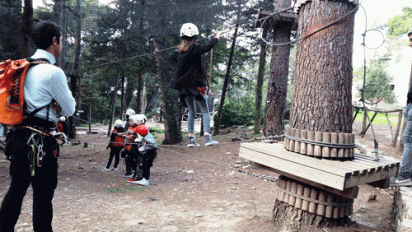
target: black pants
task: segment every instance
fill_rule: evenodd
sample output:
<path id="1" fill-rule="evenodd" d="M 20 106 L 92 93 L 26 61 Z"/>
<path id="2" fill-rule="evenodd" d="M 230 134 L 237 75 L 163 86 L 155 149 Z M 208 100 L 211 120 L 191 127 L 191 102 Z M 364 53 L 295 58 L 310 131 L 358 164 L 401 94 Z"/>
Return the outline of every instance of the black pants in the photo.
<path id="1" fill-rule="evenodd" d="M 112 146 L 111 145 L 110 150 L 111 148 L 110 155 L 106 168 L 109 169 L 112 162 L 113 158 L 115 158 L 114 168 L 117 168 L 119 163 L 120 154 L 120 150 L 121 151 L 123 147 L 116 147 Z"/>
<path id="2" fill-rule="evenodd" d="M 48 232 L 52 231 L 52 226 L 53 210 L 52 201 L 57 184 L 58 166 L 57 159 L 54 155 L 54 151 L 58 146 L 53 138 L 49 137 L 44 137 L 44 149 L 47 154 L 43 161 L 42 167 L 36 167 L 35 176 L 31 176 L 29 165 L 28 152 L 29 148 L 26 143 L 32 131 L 25 129 L 15 130 L 10 132 L 6 146 L 6 153 L 11 162 L 10 167 L 11 182 L 10 187 L 2 202 L 0 210 L 0 231 L 5 232 L 14 231 L 14 227 L 19 217 L 22 205 L 22 202 L 28 188 L 31 184 L 33 191 L 33 229 L 37 232 Z"/>
<path id="3" fill-rule="evenodd" d="M 124 175 L 128 175 L 132 174 L 132 167 L 131 163 L 133 162 L 133 159 L 131 155 L 130 156 L 130 151 L 127 151 L 126 148 L 123 152 L 125 153 L 124 158 L 126 170 L 126 174 Z"/>
<path id="4" fill-rule="evenodd" d="M 134 176 L 133 178 L 137 180 L 144 178 L 149 181 L 150 175 L 150 169 L 153 165 L 154 160 L 157 156 L 157 149 L 150 149 L 152 150 L 147 150 L 145 154 L 141 154 L 137 149 L 137 152 L 131 152 L 132 160 L 132 166 L 135 172 Z"/>

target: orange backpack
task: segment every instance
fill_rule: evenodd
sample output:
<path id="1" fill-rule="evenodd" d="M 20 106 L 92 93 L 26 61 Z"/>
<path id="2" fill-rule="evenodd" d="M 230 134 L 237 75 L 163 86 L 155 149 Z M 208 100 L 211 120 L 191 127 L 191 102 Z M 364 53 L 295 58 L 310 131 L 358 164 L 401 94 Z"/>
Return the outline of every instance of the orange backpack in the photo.
<path id="1" fill-rule="evenodd" d="M 44 60 L 39 60 L 31 61 L 27 59 L 22 59 L 18 60 L 7 60 L 0 63 L 0 123 L 6 125 L 17 125 L 21 123 L 27 116 L 24 115 L 24 96 L 23 91 L 25 78 L 28 70 L 32 65 L 42 63 L 50 63 Z M 45 107 L 39 108 L 41 109 Z"/>

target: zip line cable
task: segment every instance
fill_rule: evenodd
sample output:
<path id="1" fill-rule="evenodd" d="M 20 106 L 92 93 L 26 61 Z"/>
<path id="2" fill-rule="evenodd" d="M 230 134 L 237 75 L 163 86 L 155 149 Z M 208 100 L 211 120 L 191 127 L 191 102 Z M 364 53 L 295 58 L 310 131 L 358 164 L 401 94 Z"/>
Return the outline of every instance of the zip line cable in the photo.
<path id="1" fill-rule="evenodd" d="M 308 34 L 296 39 L 293 41 L 282 43 L 273 43 L 268 41 L 263 38 L 262 34 L 260 34 L 259 38 L 261 39 L 267 44 L 274 46 L 281 46 L 290 44 L 295 43 L 299 41 L 307 38 L 331 26 L 337 23 L 346 18 L 352 14 L 356 12 L 360 5 L 361 4 L 357 4 L 355 8 L 351 10 L 351 11 L 340 18 L 312 32 L 311 32 Z M 265 19 L 261 24 L 261 28 L 260 26 L 261 31 L 263 31 L 262 29 L 264 24 L 269 17 L 272 17 L 283 12 L 285 12 L 291 9 L 296 7 L 290 7 L 292 8 L 283 9 L 285 10 L 275 12 L 265 18 Z"/>
<path id="2" fill-rule="evenodd" d="M 291 44 L 309 37 L 335 24 L 344 19 L 353 13 L 358 9 L 360 4 L 356 4 L 358 5 L 351 11 L 345 15 L 338 19 L 328 24 L 323 27 L 316 30 L 300 38 L 298 38 L 294 41 L 292 41 L 284 43 L 275 43 L 269 42 L 262 37 L 262 34 L 259 34 L 259 38 L 263 40 L 266 43 L 270 45 L 277 46 Z M 79 68 L 80 69 L 73 70 L 79 72 L 97 68 L 110 64 L 113 64 L 130 60 L 149 55 L 153 55 L 155 53 L 144 53 L 139 55 L 138 55 L 118 60 L 114 61 L 108 62 L 83 69 L 83 70 Z M 260 30 L 263 26 L 268 19 L 278 14 L 289 11 L 290 10 L 295 8 L 294 6 L 278 11 L 277 11 L 268 16 L 261 18 L 264 19 L 261 25 Z M 175 48 L 178 46 L 174 46 L 170 47 L 158 50 L 158 52 L 160 52 L 170 50 Z M 234 29 L 227 29 L 222 31 L 222 33 L 225 33 Z M 244 25 L 249 25 L 247 24 L 240 24 L 237 26 L 241 27 Z M 203 40 L 198 40 L 201 41 L 206 39 L 201 39 Z"/>

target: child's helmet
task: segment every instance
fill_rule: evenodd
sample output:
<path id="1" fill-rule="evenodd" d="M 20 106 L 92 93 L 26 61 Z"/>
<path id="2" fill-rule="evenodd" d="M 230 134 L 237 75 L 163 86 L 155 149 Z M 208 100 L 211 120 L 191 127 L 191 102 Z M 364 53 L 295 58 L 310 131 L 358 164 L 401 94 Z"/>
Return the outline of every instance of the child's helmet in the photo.
<path id="1" fill-rule="evenodd" d="M 65 116 L 61 116 L 58 120 L 58 121 L 63 122 L 67 121 L 66 120 L 66 117 Z"/>
<path id="2" fill-rule="evenodd" d="M 119 128 L 123 127 L 123 121 L 119 119 L 117 119 L 114 124 L 115 127 Z"/>
<path id="3" fill-rule="evenodd" d="M 131 117 L 129 116 L 135 115 L 135 111 L 132 109 L 128 109 L 126 112 L 126 116 L 128 116 Z"/>
<path id="4" fill-rule="evenodd" d="M 197 26 L 192 23 L 186 23 L 182 25 L 180 32 L 180 37 L 188 39 L 195 38 L 199 35 L 199 31 L 197 27 Z"/>
<path id="5" fill-rule="evenodd" d="M 139 125 L 144 124 L 147 120 L 146 116 L 142 114 L 138 114 L 130 116 L 129 121 L 130 119 L 130 124 L 133 125 Z"/>

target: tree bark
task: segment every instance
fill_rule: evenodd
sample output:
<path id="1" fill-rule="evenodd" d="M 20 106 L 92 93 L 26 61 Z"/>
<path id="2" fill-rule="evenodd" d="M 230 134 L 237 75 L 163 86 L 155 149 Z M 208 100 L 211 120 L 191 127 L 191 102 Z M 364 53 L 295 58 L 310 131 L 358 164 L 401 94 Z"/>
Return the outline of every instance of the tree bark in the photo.
<path id="1" fill-rule="evenodd" d="M 62 50 L 61 55 L 59 58 L 59 63 L 58 63 L 60 68 L 65 69 L 65 61 L 67 50 L 66 46 L 67 42 L 67 20 L 66 16 L 67 8 L 66 10 L 67 0 L 60 0 L 61 4 L 62 4 L 61 11 L 60 20 L 60 24 L 62 40 Z"/>
<path id="2" fill-rule="evenodd" d="M 351 14 L 343 20 L 300 41 L 297 44 L 295 88 L 293 97 L 290 124 L 292 128 L 328 132 L 337 132 L 352 133 L 352 127 L 351 121 L 352 117 L 352 53 L 354 22 L 354 14 Z M 301 6 L 299 14 L 298 39 L 340 18 L 348 13 L 355 8 L 354 4 L 342 1 L 328 1 L 314 0 Z"/>
<path id="3" fill-rule="evenodd" d="M 109 123 L 108 132 L 107 136 L 110 136 L 112 127 L 113 120 L 115 116 L 116 97 L 118 89 L 118 82 L 119 76 L 118 74 L 116 80 L 115 84 L 115 88 L 113 93 L 111 107 L 112 105 L 112 111 Z"/>
<path id="4" fill-rule="evenodd" d="M 81 39 L 82 17 L 83 5 L 83 1 L 81 0 L 77 0 L 77 11 L 78 13 L 76 21 L 77 27 L 76 29 L 75 44 L 73 62 L 71 73 L 72 73 L 71 77 L 72 87 L 72 92 L 76 100 L 76 105 L 77 109 L 80 109 L 81 104 L 79 91 L 77 91 L 78 82 L 81 76 L 79 71 L 80 61 Z M 70 119 L 69 124 L 69 133 L 68 137 L 72 139 L 76 138 L 75 132 L 75 128 L 74 121 Z"/>
<path id="5" fill-rule="evenodd" d="M 233 59 L 234 50 L 236 42 L 237 35 L 238 29 L 239 24 L 236 24 L 235 29 L 235 31 L 233 37 L 233 41 L 231 47 L 228 64 L 227 67 L 227 71 L 226 73 L 223 87 L 221 100 L 219 108 L 217 120 L 214 125 L 214 128 L 213 135 L 218 135 L 219 131 L 219 130 L 221 115 L 223 109 L 225 98 L 226 93 L 229 81 L 231 68 Z"/>
<path id="6" fill-rule="evenodd" d="M 138 74 L 138 84 L 137 88 L 136 105 L 136 112 L 140 112 L 144 114 L 145 114 L 144 110 L 142 106 L 144 103 L 144 101 L 142 105 L 142 98 L 143 80 L 143 71 L 141 70 L 139 70 L 137 76 Z"/>
<path id="7" fill-rule="evenodd" d="M 262 100 L 262 93 L 264 70 L 266 62 L 266 42 L 262 40 L 260 42 L 260 51 L 259 66 L 257 79 L 256 90 L 256 100 L 255 104 L 256 116 L 254 128 L 254 133 L 259 133 L 260 129 L 261 114 Z M 267 35 L 267 30 L 268 29 L 264 28 L 262 34 L 262 38 L 266 39 Z"/>
<path id="8" fill-rule="evenodd" d="M 271 61 L 267 96 L 266 103 L 266 111 L 262 130 L 264 136 L 268 136 L 279 135 L 283 133 L 283 123 L 287 91 L 287 83 L 289 70 L 290 44 L 290 40 L 292 24 L 285 22 L 279 22 L 277 25 L 273 33 L 274 38 L 273 39 L 274 43 L 287 43 L 286 45 L 272 46 L 272 56 Z M 281 2 L 283 3 L 280 9 L 284 9 L 290 7 L 290 0 L 288 0 Z"/>
<path id="9" fill-rule="evenodd" d="M 121 106 L 119 118 L 122 118 L 123 114 L 124 111 L 125 113 L 125 95 L 126 97 L 125 90 L 125 73 L 123 65 L 121 67 Z M 130 84 L 129 82 L 128 84 Z"/>
<path id="10" fill-rule="evenodd" d="M 22 52 L 24 57 L 29 57 L 30 55 L 30 38 L 31 30 L 33 22 L 33 4 L 32 0 L 24 0 L 23 22 L 22 33 L 23 37 L 23 41 Z"/>
<path id="11" fill-rule="evenodd" d="M 179 106 L 178 97 L 176 91 L 171 88 L 169 79 L 171 78 L 166 75 L 171 75 L 164 70 L 167 70 L 167 64 L 165 60 L 162 56 L 162 52 L 156 54 L 157 73 L 159 81 L 160 92 L 162 97 L 161 107 L 164 112 L 163 117 L 164 115 L 165 139 L 163 144 L 174 144 L 178 143 L 182 141 L 182 137 L 180 124 L 179 111 Z M 154 37 L 152 41 L 156 49 L 160 51 L 160 45 Z"/>

